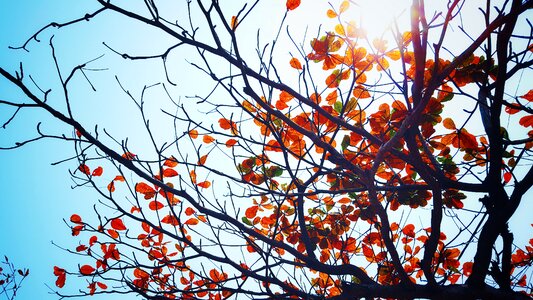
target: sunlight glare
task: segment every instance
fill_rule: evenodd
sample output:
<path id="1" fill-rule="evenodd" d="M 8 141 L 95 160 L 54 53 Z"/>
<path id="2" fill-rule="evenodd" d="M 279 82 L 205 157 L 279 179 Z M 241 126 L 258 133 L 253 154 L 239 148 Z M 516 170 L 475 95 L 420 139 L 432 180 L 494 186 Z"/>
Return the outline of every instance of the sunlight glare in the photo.
<path id="1" fill-rule="evenodd" d="M 354 10 L 358 12 L 359 24 L 367 33 L 367 37 L 371 39 L 383 36 L 390 33 L 390 29 L 395 27 L 394 22 L 397 21 L 398 25 L 402 31 L 407 29 L 408 24 L 406 24 L 406 19 L 408 21 L 410 1 L 402 0 L 359 0 L 355 2 L 358 7 Z"/>

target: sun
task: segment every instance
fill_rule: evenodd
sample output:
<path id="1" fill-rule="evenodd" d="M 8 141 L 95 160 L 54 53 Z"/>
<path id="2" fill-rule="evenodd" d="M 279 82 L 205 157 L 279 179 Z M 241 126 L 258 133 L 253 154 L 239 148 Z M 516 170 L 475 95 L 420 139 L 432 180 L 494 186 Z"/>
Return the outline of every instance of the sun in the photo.
<path id="1" fill-rule="evenodd" d="M 355 4 L 353 10 L 357 15 L 360 27 L 365 30 L 368 38 L 379 38 L 391 32 L 391 29 L 395 29 L 395 23 L 397 23 L 401 30 L 406 30 L 405 26 L 407 25 L 409 15 L 410 1 L 402 0 L 359 0 L 351 2 Z"/>

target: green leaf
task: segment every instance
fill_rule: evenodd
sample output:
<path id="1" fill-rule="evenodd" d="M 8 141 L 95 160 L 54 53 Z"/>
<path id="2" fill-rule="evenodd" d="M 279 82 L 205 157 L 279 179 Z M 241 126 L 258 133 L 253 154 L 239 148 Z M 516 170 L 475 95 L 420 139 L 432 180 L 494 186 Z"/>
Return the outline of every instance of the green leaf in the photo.
<path id="1" fill-rule="evenodd" d="M 341 147 L 343 151 L 349 146 L 350 142 L 350 137 L 349 135 L 345 135 L 343 138 L 342 142 L 341 143 Z"/>
<path id="2" fill-rule="evenodd" d="M 340 101 L 336 101 L 334 105 L 334 109 L 337 113 L 341 113 L 343 106 L 342 102 Z"/>
<path id="3" fill-rule="evenodd" d="M 247 225 L 251 226 L 253 225 L 252 223 L 247 217 L 243 216 L 241 220 L 243 220 L 241 221 Z"/>

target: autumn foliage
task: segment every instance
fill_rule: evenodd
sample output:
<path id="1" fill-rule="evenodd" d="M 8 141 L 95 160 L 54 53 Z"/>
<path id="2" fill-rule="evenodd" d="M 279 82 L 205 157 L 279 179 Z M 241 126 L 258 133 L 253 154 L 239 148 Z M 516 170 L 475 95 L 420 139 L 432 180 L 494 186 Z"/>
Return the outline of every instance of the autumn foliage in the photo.
<path id="1" fill-rule="evenodd" d="M 84 256 L 75 270 L 59 265 L 53 269 L 58 289 L 82 276 L 88 283 L 82 293 L 136 293 L 146 298 L 191 299 L 223 299 L 246 295 L 252 298 L 350 299 L 359 297 L 418 298 L 452 295 L 459 298 L 515 298 L 532 296 L 531 271 L 533 248 L 529 225 L 522 225 L 530 236 L 515 239 L 510 221 L 520 209 L 530 209 L 526 194 L 533 183 L 532 151 L 533 141 L 533 87 L 524 79 L 532 73 L 531 31 L 522 29 L 523 15 L 533 7 L 533 1 L 513 1 L 480 7 L 480 19 L 486 25 L 480 32 L 461 27 L 462 14 L 479 14 L 467 1 L 451 1 L 426 7 L 422 0 L 412 0 L 411 10 L 381 37 L 370 36 L 351 14 L 357 1 L 334 1 L 323 12 L 324 24 L 319 33 L 301 45 L 284 22 L 300 12 L 306 1 L 287 0 L 276 14 L 282 16 L 279 27 L 293 44 L 291 52 L 263 44 L 252 59 L 246 55 L 251 43 L 239 40 L 239 34 L 254 25 L 255 4 L 244 6 L 229 15 L 219 1 L 193 1 L 199 12 L 188 11 L 191 19 L 202 18 L 211 36 L 204 41 L 178 19 L 175 27 L 151 0 L 146 2 L 147 16 L 102 0 L 99 12 L 117 13 L 170 35 L 180 47 L 195 49 L 202 63 L 191 63 L 212 81 L 212 90 L 173 109 L 162 109 L 174 123 L 174 134 L 168 142 L 157 143 L 158 131 L 147 122 L 142 100 L 136 99 L 147 135 L 146 147 L 133 148 L 113 138 L 106 140 L 28 91 L 26 96 L 73 128 L 72 138 L 79 161 L 71 173 L 78 184 L 92 186 L 104 203 L 96 217 L 89 212 L 74 213 L 67 222 L 79 244 L 72 251 Z M 0 68 L 1 74 L 23 89 L 26 83 Z M 148 59 L 114 50 L 121 58 Z M 271 58 L 276 54 L 287 59 L 280 64 Z M 212 66 L 229 65 L 227 72 Z M 463 39 L 468 43 L 453 43 L 449 39 Z M 167 54 L 159 56 L 166 63 Z"/>

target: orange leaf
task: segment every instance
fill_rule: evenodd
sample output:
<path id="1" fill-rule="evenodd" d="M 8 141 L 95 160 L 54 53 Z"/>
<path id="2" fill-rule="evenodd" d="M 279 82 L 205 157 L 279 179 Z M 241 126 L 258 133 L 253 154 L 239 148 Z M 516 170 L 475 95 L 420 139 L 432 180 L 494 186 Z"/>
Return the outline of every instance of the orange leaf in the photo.
<path id="1" fill-rule="evenodd" d="M 357 85 L 353 90 L 353 96 L 357 99 L 370 98 L 371 96 L 367 89 L 362 86 L 363 85 Z"/>
<path id="2" fill-rule="evenodd" d="M 119 235 L 117 231 L 113 229 L 108 229 L 107 231 L 110 236 L 115 239 L 118 239 Z"/>
<path id="3" fill-rule="evenodd" d="M 154 210 L 158 210 L 164 207 L 164 206 L 161 202 L 154 200 L 149 203 L 149 207 L 150 209 L 156 211 Z"/>
<path id="4" fill-rule="evenodd" d="M 80 224 L 82 223 L 82 220 L 80 216 L 76 214 L 74 214 L 70 217 L 70 221 L 73 223 Z"/>
<path id="5" fill-rule="evenodd" d="M 407 236 L 411 237 L 415 237 L 415 231 L 414 233 L 415 226 L 412 224 L 407 224 L 402 230 L 403 233 Z"/>
<path id="6" fill-rule="evenodd" d="M 83 275 L 91 275 L 95 270 L 92 266 L 88 265 L 83 265 L 80 269 L 80 273 Z"/>
<path id="7" fill-rule="evenodd" d="M 188 133 L 189 135 L 192 139 L 196 139 L 198 136 L 198 131 L 194 129 L 192 131 L 191 129 Z"/>
<path id="8" fill-rule="evenodd" d="M 227 130 L 233 128 L 235 126 L 233 122 L 225 118 L 222 118 L 218 120 L 219 126 L 223 129 Z"/>
<path id="9" fill-rule="evenodd" d="M 226 147 L 230 148 L 234 146 L 236 143 L 237 145 L 237 140 L 235 139 L 230 139 L 225 143 L 226 145 Z"/>
<path id="10" fill-rule="evenodd" d="M 204 165 L 208 156 L 207 154 L 205 155 L 204 155 L 199 159 L 198 164 L 199 165 L 201 166 Z"/>
<path id="11" fill-rule="evenodd" d="M 301 1 L 299 0 L 287 0 L 286 4 L 287 10 L 293 10 L 295 9 L 300 5 Z"/>
<path id="12" fill-rule="evenodd" d="M 127 229 L 122 220 L 118 218 L 117 219 L 113 219 L 111 222 L 111 227 L 116 230 L 125 230 Z"/>
<path id="13" fill-rule="evenodd" d="M 247 208 L 245 212 L 245 216 L 249 219 L 253 219 L 256 215 L 259 208 L 258 206 L 253 206 L 248 208 Z"/>
<path id="14" fill-rule="evenodd" d="M 196 185 L 202 188 L 209 188 L 211 186 L 211 182 L 207 181 L 204 181 L 199 183 Z"/>
<path id="15" fill-rule="evenodd" d="M 337 100 L 338 96 L 337 90 L 334 90 L 334 91 L 328 94 L 326 98 L 327 103 L 330 105 L 334 105 Z"/>
<path id="16" fill-rule="evenodd" d="M 196 170 L 191 170 L 190 173 L 191 182 L 194 184 L 196 184 L 196 179 L 197 181 L 196 176 L 197 178 L 195 171 Z"/>
<path id="17" fill-rule="evenodd" d="M 164 163 L 164 167 L 165 166 L 172 168 L 178 165 L 178 163 L 176 159 L 175 160 L 174 156 L 170 156 L 172 157 L 167 158 Z"/>
<path id="18" fill-rule="evenodd" d="M 187 220 L 184 224 L 189 225 L 197 225 L 199 223 L 198 219 L 194 218 L 191 218 Z"/>
<path id="19" fill-rule="evenodd" d="M 176 171 L 173 169 L 168 168 L 163 170 L 163 176 L 166 177 L 174 177 L 178 175 L 177 171 Z"/>
<path id="20" fill-rule="evenodd" d="M 196 212 L 195 211 L 193 208 L 189 207 L 187 207 L 185 211 L 185 214 L 188 216 L 192 215 Z"/>
<path id="21" fill-rule="evenodd" d="M 207 220 L 205 216 L 203 215 L 198 215 L 197 218 L 201 221 L 205 223 L 207 222 Z"/>
<path id="22" fill-rule="evenodd" d="M 337 17 L 337 15 L 332 9 L 328 9 L 327 14 L 327 15 L 329 18 L 333 18 Z"/>
<path id="23" fill-rule="evenodd" d="M 291 58 L 290 62 L 290 66 L 296 69 L 302 70 L 303 69 L 301 64 L 299 60 L 298 59 L 293 57 L 294 58 Z"/>
<path id="24" fill-rule="evenodd" d="M 140 193 L 143 194 L 155 193 L 155 191 L 152 187 L 145 183 L 141 182 L 136 185 L 135 190 Z"/>
<path id="25" fill-rule="evenodd" d="M 452 130 L 456 130 L 456 125 L 455 125 L 453 120 L 450 118 L 445 118 L 443 122 L 443 126 L 447 129 Z"/>
<path id="26" fill-rule="evenodd" d="M 161 222 L 164 223 L 169 224 L 175 226 L 179 225 L 179 222 L 176 217 L 175 217 L 171 215 L 167 215 L 161 219 Z"/>
<path id="27" fill-rule="evenodd" d="M 235 30 L 238 24 L 238 21 L 236 16 L 232 16 L 230 26 L 232 30 Z"/>
<path id="28" fill-rule="evenodd" d="M 126 153 L 122 154 L 122 157 L 128 160 L 132 160 L 137 156 L 133 153 L 131 152 L 124 152 Z"/>
<path id="29" fill-rule="evenodd" d="M 101 176 L 103 173 L 103 168 L 101 166 L 97 167 L 94 171 L 93 169 L 92 176 Z"/>
<path id="30" fill-rule="evenodd" d="M 112 193 L 113 191 L 114 193 L 115 189 L 114 181 L 111 181 L 108 185 L 107 187 L 108 191 Z"/>
<path id="31" fill-rule="evenodd" d="M 214 140 L 215 142 L 215 138 L 214 138 L 209 135 L 204 135 L 203 138 L 203 142 L 207 144 L 212 143 Z"/>

